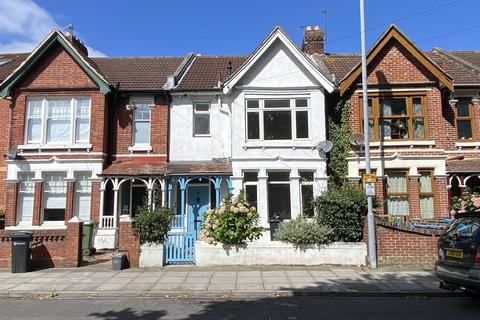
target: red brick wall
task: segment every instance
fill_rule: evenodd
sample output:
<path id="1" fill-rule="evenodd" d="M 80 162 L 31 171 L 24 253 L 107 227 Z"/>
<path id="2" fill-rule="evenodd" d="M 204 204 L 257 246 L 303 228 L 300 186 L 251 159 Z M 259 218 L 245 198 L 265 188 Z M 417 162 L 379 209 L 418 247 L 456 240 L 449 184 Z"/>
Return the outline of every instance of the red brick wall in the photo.
<path id="1" fill-rule="evenodd" d="M 438 237 L 424 234 L 377 225 L 376 231 L 377 247 L 377 258 L 379 265 L 417 264 L 431 264 L 437 259 L 437 247 Z"/>
<path id="2" fill-rule="evenodd" d="M 133 111 L 126 110 L 125 106 L 129 103 L 130 99 L 126 97 L 118 100 L 115 106 L 114 117 L 114 127 L 113 150 L 113 155 L 130 155 L 128 148 L 132 146 L 133 140 L 132 132 L 133 118 Z M 151 154 L 160 154 L 167 155 L 168 145 L 168 101 L 163 96 L 156 96 L 155 101 L 156 106 L 151 113 L 151 143 L 152 149 Z M 162 160 L 165 161 L 166 157 Z"/>
<path id="3" fill-rule="evenodd" d="M 66 229 L 34 230 L 31 251 L 32 267 L 37 268 L 62 267 L 76 267 L 80 266 L 82 259 L 81 250 L 82 228 L 82 223 L 68 223 Z M 10 267 L 11 259 L 11 248 L 12 244 L 9 237 L 16 232 L 12 230 L 0 230 L 0 267 L 5 268 Z"/>
<path id="4" fill-rule="evenodd" d="M 140 245 L 140 240 L 138 236 L 134 235 L 132 228 L 132 221 L 120 221 L 119 226 L 119 245 L 118 243 L 119 250 L 127 252 L 128 262 L 131 267 L 138 267 L 139 263 Z"/>

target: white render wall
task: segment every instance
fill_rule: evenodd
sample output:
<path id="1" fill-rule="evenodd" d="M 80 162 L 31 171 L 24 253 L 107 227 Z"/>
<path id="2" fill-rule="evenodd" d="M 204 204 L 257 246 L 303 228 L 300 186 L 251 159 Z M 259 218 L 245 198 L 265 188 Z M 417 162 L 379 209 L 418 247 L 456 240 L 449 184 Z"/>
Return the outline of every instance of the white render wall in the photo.
<path id="1" fill-rule="evenodd" d="M 222 103 L 222 98 L 220 94 L 216 95 L 175 95 L 172 100 L 170 112 L 170 161 L 207 161 L 216 158 L 226 158 L 230 157 L 230 112 L 227 104 Z M 210 135 L 197 137 L 193 136 L 193 104 L 196 102 L 206 102 L 210 103 Z"/>

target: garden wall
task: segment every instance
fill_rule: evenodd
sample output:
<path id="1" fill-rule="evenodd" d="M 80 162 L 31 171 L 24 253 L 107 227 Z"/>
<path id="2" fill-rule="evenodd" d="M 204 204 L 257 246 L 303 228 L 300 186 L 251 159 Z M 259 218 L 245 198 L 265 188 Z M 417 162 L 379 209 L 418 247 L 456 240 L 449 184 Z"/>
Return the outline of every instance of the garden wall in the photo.
<path id="1" fill-rule="evenodd" d="M 79 267 L 82 261 L 82 254 L 81 247 L 83 222 L 78 221 L 75 221 L 66 223 L 66 228 L 58 229 L 43 229 L 29 230 L 33 237 L 31 245 L 31 268 L 37 268 L 66 267 Z M 18 230 L 0 230 L 0 267 L 5 268 L 10 267 L 11 261 L 11 250 L 12 244 L 10 237 Z"/>
<path id="2" fill-rule="evenodd" d="M 266 241 L 250 242 L 240 245 L 232 245 L 218 244 L 214 245 L 208 244 L 202 241 L 196 241 L 196 265 L 201 266 L 226 265 L 319 265 L 324 264 L 347 265 L 365 265 L 367 249 L 365 243 L 361 242 L 357 243 L 349 243 L 337 242 L 318 248 L 312 248 L 304 250 L 297 249 L 292 245 L 277 241 Z"/>
<path id="3" fill-rule="evenodd" d="M 439 235 L 434 233 L 416 231 L 398 228 L 392 226 L 377 224 L 376 228 L 377 250 L 377 258 L 379 266 L 396 265 L 433 264 L 437 258 L 437 246 Z M 369 241 L 366 231 L 364 235 L 365 242 Z"/>
<path id="4" fill-rule="evenodd" d="M 118 247 L 119 251 L 126 252 L 129 266 L 132 267 L 139 267 L 140 244 L 140 240 L 138 236 L 134 234 L 132 227 L 132 219 L 128 216 L 121 216 L 120 219 L 119 228 Z"/>

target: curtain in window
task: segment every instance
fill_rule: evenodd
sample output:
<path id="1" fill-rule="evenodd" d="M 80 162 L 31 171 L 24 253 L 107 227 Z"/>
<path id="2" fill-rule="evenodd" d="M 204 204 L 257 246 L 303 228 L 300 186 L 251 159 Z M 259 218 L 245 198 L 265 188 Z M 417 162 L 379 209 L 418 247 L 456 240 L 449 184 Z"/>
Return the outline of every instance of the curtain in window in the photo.
<path id="1" fill-rule="evenodd" d="M 82 220 L 90 220 L 91 196 L 91 182 L 88 178 L 92 175 L 89 173 L 80 173 L 76 175 L 75 190 L 75 209 L 74 214 Z"/>
<path id="2" fill-rule="evenodd" d="M 146 145 L 150 144 L 150 110 L 148 104 L 135 104 L 136 108 L 134 115 L 134 144 L 141 144 Z"/>
<path id="3" fill-rule="evenodd" d="M 64 174 L 50 174 L 45 176 L 44 191 L 44 200 L 43 221 L 63 221 L 65 217 L 66 200 L 67 182 L 65 181 L 66 175 Z"/>
<path id="4" fill-rule="evenodd" d="M 420 208 L 421 218 L 427 219 L 431 219 L 434 218 L 434 198 L 431 196 L 426 196 L 424 197 L 420 197 Z"/>
<path id="5" fill-rule="evenodd" d="M 90 99 L 77 99 L 76 112 L 76 131 L 75 136 L 76 142 L 88 142 L 90 133 Z"/>
<path id="6" fill-rule="evenodd" d="M 399 195 L 389 195 L 387 200 L 387 204 L 388 214 L 393 215 L 409 215 L 409 205 L 407 196 Z M 407 177 L 405 173 L 388 173 L 387 183 L 388 185 L 388 193 L 407 193 Z"/>
<path id="7" fill-rule="evenodd" d="M 27 107 L 27 143 L 36 143 L 41 142 L 42 126 L 42 120 L 41 122 L 42 114 L 42 100 L 29 100 Z"/>
<path id="8" fill-rule="evenodd" d="M 48 100 L 48 111 L 47 134 L 47 143 L 66 143 L 70 142 L 71 138 L 71 105 L 70 107 L 71 100 Z"/>
<path id="9" fill-rule="evenodd" d="M 33 216 L 34 196 L 35 183 L 32 180 L 35 174 L 24 174 L 20 175 L 19 194 L 18 209 L 18 213 L 17 215 L 19 224 L 30 224 L 31 226 Z"/>
<path id="10" fill-rule="evenodd" d="M 419 182 L 420 182 L 420 192 L 423 193 L 432 192 L 432 182 L 431 175 L 429 174 L 421 174 Z"/>

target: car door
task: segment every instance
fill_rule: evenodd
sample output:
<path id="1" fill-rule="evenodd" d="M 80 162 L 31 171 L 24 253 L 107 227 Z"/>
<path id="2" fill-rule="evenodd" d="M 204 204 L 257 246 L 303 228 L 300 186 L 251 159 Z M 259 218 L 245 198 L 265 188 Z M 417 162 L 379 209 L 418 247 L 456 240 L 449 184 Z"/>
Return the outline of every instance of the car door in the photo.
<path id="1" fill-rule="evenodd" d="M 444 263 L 448 265 L 453 266 L 459 270 L 465 269 L 469 269 L 473 267 L 476 253 L 476 239 L 480 230 L 480 217 L 476 216 L 465 216 L 457 219 L 450 225 L 445 234 L 441 239 L 440 246 L 443 250 L 445 256 Z"/>

